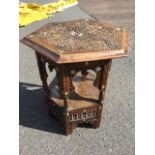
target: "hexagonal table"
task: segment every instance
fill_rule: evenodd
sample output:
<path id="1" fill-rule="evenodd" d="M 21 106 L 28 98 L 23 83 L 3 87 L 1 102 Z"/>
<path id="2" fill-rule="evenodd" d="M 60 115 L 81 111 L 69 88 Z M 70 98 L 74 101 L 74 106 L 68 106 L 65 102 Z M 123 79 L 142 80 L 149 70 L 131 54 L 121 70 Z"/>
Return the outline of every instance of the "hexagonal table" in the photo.
<path id="1" fill-rule="evenodd" d="M 42 82 L 49 114 L 52 116 L 54 116 L 64 124 L 65 134 L 67 135 L 72 133 L 73 129 L 82 123 L 87 123 L 91 124 L 94 128 L 98 128 L 100 124 L 101 117 L 109 73 L 113 57 L 114 58 L 124 57 L 127 56 L 128 44 L 128 40 L 127 31 L 120 27 L 115 26 L 98 22 L 93 20 L 86 20 L 83 19 L 79 20 L 73 21 L 54 23 L 50 23 L 46 25 L 38 30 L 25 37 L 22 42 L 35 50 L 38 66 L 39 71 Z M 50 71 L 55 70 L 56 74 L 55 78 L 49 85 L 47 82 L 47 76 L 48 78 L 46 63 Z"/>

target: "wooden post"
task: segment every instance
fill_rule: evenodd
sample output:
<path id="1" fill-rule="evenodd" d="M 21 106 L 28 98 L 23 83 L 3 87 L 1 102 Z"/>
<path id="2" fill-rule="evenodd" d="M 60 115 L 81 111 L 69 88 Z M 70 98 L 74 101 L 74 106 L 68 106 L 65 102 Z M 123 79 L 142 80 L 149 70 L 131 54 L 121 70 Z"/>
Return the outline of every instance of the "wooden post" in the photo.
<path id="1" fill-rule="evenodd" d="M 46 63 L 47 62 L 43 61 L 43 59 L 36 51 L 36 56 L 38 68 L 40 76 L 40 78 L 42 82 L 43 88 L 46 95 L 48 95 L 49 91 L 47 82 L 47 78 L 48 76 L 46 70 L 46 65 L 45 67 Z"/>

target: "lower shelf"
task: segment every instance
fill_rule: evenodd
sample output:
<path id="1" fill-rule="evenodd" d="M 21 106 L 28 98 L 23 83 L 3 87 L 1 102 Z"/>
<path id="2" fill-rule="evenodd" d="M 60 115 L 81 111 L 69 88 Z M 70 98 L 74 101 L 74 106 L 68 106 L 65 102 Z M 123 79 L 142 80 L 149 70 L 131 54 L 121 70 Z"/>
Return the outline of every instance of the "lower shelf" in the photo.
<path id="1" fill-rule="evenodd" d="M 81 79 L 83 78 L 81 74 L 79 72 L 73 79 L 73 84 L 75 88 L 75 91 L 74 91 L 69 94 L 68 105 L 69 105 L 68 110 L 75 110 L 83 108 L 86 108 L 94 106 L 94 104 L 98 104 L 98 98 L 99 92 L 98 88 L 94 87 L 93 84 L 94 80 L 96 75 L 95 74 L 91 74 L 89 73 L 87 77 L 85 79 Z M 57 85 L 55 83 L 52 88 L 50 94 L 51 100 L 53 100 L 59 107 L 63 107 L 64 105 L 64 101 L 61 94 L 59 89 Z"/>

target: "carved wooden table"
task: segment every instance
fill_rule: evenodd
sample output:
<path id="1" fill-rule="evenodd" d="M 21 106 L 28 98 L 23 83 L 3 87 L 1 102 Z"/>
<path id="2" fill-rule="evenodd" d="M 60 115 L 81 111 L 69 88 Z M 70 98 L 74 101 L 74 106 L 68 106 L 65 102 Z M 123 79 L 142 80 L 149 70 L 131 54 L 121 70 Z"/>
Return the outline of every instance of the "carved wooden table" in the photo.
<path id="1" fill-rule="evenodd" d="M 102 110 L 103 108 L 106 88 L 107 86 L 107 82 L 112 60 L 114 58 L 122 57 L 127 56 L 128 40 L 127 33 L 124 29 L 110 25 L 101 23 L 91 20 L 78 20 L 74 21 L 55 23 L 50 23 L 38 30 L 25 37 L 22 42 L 35 50 L 38 66 L 39 71 L 42 82 L 46 100 L 48 107 L 48 113 L 53 116 L 54 116 L 64 124 L 65 134 L 67 135 L 72 133 L 73 129 L 77 126 L 82 123 L 90 123 L 94 128 L 98 128 L 100 124 Z M 47 82 L 47 70 L 46 63 L 50 71 L 55 70 L 56 76 L 54 80 L 49 84 Z"/>

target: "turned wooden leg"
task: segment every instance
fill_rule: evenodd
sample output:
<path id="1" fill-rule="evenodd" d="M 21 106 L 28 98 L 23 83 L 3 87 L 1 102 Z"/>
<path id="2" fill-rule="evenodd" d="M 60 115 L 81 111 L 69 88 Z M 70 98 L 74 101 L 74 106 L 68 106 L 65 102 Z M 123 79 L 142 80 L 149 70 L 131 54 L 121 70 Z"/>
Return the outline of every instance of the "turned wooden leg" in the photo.
<path id="1" fill-rule="evenodd" d="M 103 67 L 101 71 L 99 85 L 99 87 L 98 87 L 100 91 L 99 96 L 99 103 L 102 104 L 104 103 L 105 94 L 107 86 L 108 79 L 109 75 L 109 73 L 111 66 L 112 60 L 110 59 L 111 60 L 106 60 L 104 65 L 103 66 Z"/>
<path id="2" fill-rule="evenodd" d="M 41 81 L 42 81 L 42 83 L 45 94 L 48 94 L 49 91 L 47 82 L 47 78 L 48 76 L 46 70 L 46 66 L 45 68 L 46 63 L 43 59 L 39 54 L 38 55 L 36 51 L 36 56 L 38 67 L 39 72 Z"/>
<path id="3" fill-rule="evenodd" d="M 65 134 L 68 135 L 72 133 L 73 129 L 72 125 L 70 124 L 69 123 L 69 109 L 68 100 L 71 87 L 71 79 L 69 74 L 69 70 L 68 72 L 67 68 L 62 67 L 64 68 L 59 67 L 57 71 L 58 73 L 57 72 L 58 76 L 58 84 L 61 91 L 61 95 L 63 96 L 64 102 L 64 126 Z"/>
<path id="4" fill-rule="evenodd" d="M 103 65 L 102 69 L 99 69 L 98 67 L 97 72 L 96 79 L 94 83 L 95 86 L 98 86 L 99 90 L 100 90 L 99 95 L 99 103 L 100 105 L 98 109 L 97 116 L 97 121 L 94 122 L 93 127 L 95 128 L 99 128 L 101 119 L 102 111 L 104 104 L 105 93 L 106 91 L 108 79 L 109 73 L 111 66 L 112 60 L 106 60 L 104 65 Z"/>

